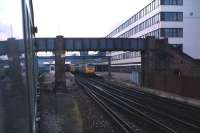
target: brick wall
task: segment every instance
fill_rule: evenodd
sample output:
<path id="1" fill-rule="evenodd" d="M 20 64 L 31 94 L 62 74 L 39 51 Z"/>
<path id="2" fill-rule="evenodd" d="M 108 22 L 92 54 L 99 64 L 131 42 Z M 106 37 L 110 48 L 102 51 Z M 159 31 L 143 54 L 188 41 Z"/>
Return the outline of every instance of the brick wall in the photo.
<path id="1" fill-rule="evenodd" d="M 142 85 L 149 88 L 161 90 L 177 94 L 184 96 L 196 98 L 200 99 L 200 61 L 192 58 L 186 54 L 174 48 L 170 45 L 168 43 L 166 39 L 161 40 L 157 40 L 153 39 L 150 38 L 150 42 L 148 39 L 148 46 L 145 51 L 142 52 Z"/>

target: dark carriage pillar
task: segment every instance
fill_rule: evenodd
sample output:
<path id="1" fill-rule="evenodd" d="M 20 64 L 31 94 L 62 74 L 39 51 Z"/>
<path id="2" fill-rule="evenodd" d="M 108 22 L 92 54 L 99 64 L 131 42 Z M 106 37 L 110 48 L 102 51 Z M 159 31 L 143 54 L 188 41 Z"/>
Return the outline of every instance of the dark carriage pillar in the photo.
<path id="1" fill-rule="evenodd" d="M 66 84 L 65 69 L 64 67 L 65 63 L 65 55 L 64 44 L 64 40 L 63 36 L 57 36 L 56 39 L 55 50 L 54 55 L 55 53 L 55 89 L 56 93 L 58 91 L 65 91 L 66 89 Z"/>

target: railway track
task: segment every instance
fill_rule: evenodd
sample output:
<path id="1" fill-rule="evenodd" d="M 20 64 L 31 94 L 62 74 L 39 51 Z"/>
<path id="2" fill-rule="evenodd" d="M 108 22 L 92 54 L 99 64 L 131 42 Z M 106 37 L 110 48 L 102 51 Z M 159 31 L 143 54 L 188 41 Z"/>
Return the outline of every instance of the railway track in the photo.
<path id="1" fill-rule="evenodd" d="M 138 131 L 133 129 L 127 124 L 127 122 L 123 120 L 122 119 L 121 117 L 120 117 L 107 105 L 99 98 L 98 99 L 98 95 L 97 95 L 92 91 L 91 91 L 89 87 L 82 82 L 81 81 L 77 81 L 79 85 L 81 85 L 84 89 L 87 94 L 104 110 L 102 111 L 106 111 L 104 112 L 108 114 L 107 115 L 113 119 L 116 124 L 120 127 L 121 131 L 125 132 L 126 133 L 135 133 Z"/>
<path id="2" fill-rule="evenodd" d="M 130 119 L 136 119 L 143 122 L 147 126 L 149 130 L 143 132 L 175 132 L 185 132 L 196 133 L 200 132 L 199 121 L 198 119 L 192 119 L 192 117 L 187 117 L 190 115 L 186 115 L 186 117 L 183 117 L 183 114 L 189 111 L 193 111 L 197 113 L 199 109 L 194 107 L 183 105 L 177 102 L 179 110 L 183 110 L 184 113 L 180 113 L 181 115 L 174 115 L 177 110 L 175 112 L 175 108 L 169 111 L 162 107 L 164 103 L 167 105 L 166 99 L 163 99 L 152 95 L 146 94 L 140 91 L 128 89 L 121 86 L 115 85 L 105 82 L 101 79 L 95 78 L 89 78 L 77 77 L 76 79 L 79 85 L 81 85 L 87 93 L 94 101 L 98 103 L 98 104 L 118 125 L 125 132 L 142 132 L 143 128 L 130 130 L 131 128 L 127 122 L 120 117 L 121 114 L 128 114 L 130 117 Z M 118 114 L 115 112 L 116 108 L 120 110 Z M 155 102 L 157 100 L 160 102 Z M 115 118 L 117 116 L 120 118 Z M 115 110 L 112 109 L 115 108 Z"/>
<path id="3" fill-rule="evenodd" d="M 140 102 L 142 102 L 142 104 L 145 104 L 165 112 L 173 116 L 174 114 L 177 118 L 182 119 L 183 119 L 189 123 L 193 123 L 191 124 L 196 125 L 199 127 L 200 127 L 200 117 L 199 112 L 200 114 L 200 108 L 196 107 L 183 103 L 173 100 L 157 96 L 149 93 L 145 93 L 139 90 L 134 89 L 130 89 L 117 85 L 101 80 L 99 81 L 100 80 L 89 79 L 99 84 L 104 86 L 107 88 L 118 91 L 119 93 L 128 97 L 131 99 L 136 100 Z M 161 105 L 166 105 L 164 106 L 159 106 Z M 193 115 L 190 114 L 192 113 Z"/>

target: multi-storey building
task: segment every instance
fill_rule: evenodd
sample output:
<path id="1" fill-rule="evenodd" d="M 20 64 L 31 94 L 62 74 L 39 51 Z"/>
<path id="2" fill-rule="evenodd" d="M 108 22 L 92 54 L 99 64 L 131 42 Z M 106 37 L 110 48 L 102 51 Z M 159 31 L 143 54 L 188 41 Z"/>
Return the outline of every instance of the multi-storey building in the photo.
<path id="1" fill-rule="evenodd" d="M 186 53 L 194 58 L 200 58 L 200 28 L 200 0 L 154 0 L 138 12 L 106 36 L 109 38 L 113 37 L 130 38 L 144 38 L 148 36 L 154 36 L 157 38 L 168 38 L 169 44 L 181 49 Z M 112 64 L 121 64 L 131 62 L 140 62 L 140 53 L 136 52 L 111 52 L 112 60 Z"/>

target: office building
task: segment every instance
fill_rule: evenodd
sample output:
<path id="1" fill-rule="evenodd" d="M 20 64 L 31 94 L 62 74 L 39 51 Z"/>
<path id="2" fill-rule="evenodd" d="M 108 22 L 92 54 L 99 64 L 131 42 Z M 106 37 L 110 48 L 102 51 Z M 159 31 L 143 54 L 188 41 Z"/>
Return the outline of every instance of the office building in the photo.
<path id="1" fill-rule="evenodd" d="M 106 36 L 109 38 L 115 37 L 126 38 L 144 38 L 148 36 L 154 36 L 157 38 L 168 38 L 169 44 L 177 48 L 182 49 L 185 53 L 194 58 L 199 59 L 200 57 L 200 4 L 200 0 L 153 0 L 153 1 L 131 17 L 123 23 Z M 139 52 L 124 52 L 111 52 L 112 60 L 112 64 L 121 64 L 131 62 L 137 62 L 141 61 Z"/>

